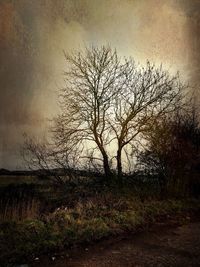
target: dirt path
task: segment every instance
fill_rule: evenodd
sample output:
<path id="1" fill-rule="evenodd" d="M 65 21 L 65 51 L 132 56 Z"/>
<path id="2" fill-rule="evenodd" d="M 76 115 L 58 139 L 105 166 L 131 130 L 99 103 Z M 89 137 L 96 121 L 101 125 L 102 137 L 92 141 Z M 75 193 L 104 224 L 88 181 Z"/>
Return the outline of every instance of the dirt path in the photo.
<path id="1" fill-rule="evenodd" d="M 62 259 L 56 259 L 44 261 L 33 266 L 42 267 L 109 267 L 144 267 L 148 266 L 157 267 L 171 267 L 175 266 L 186 267 L 195 267 L 200 266 L 200 222 L 197 223 L 190 223 L 190 224 L 175 228 L 165 227 L 156 227 L 148 232 L 130 236 L 122 240 L 113 240 L 101 242 L 93 246 L 74 252 Z"/>

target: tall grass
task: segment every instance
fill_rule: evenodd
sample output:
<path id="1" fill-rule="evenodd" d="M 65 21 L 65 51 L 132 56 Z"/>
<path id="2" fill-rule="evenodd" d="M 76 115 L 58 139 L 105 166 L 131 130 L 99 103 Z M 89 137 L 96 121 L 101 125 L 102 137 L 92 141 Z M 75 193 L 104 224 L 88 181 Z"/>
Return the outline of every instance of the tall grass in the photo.
<path id="1" fill-rule="evenodd" d="M 1 187 L 0 190 L 0 221 L 18 221 L 26 219 L 32 219 L 36 218 L 39 214 L 40 208 L 40 201 L 35 192 L 34 188 L 35 187 L 31 185 L 27 185 L 23 184 L 24 185 L 10 185 L 6 187 Z"/>

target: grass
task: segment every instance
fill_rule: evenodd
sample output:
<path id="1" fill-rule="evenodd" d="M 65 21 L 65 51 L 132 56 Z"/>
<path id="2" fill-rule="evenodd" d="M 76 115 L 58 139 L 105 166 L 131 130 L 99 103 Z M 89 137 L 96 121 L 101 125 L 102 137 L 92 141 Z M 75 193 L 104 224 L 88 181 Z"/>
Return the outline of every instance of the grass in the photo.
<path id="1" fill-rule="evenodd" d="M 22 263 L 25 261 L 29 261 L 42 254 L 53 253 L 57 251 L 61 251 L 74 245 L 89 243 L 113 235 L 117 235 L 129 231 L 134 232 L 140 229 L 144 229 L 150 224 L 162 218 L 169 216 L 186 212 L 199 210 L 200 203 L 195 200 L 164 200 L 166 201 L 150 200 L 142 201 L 132 196 L 117 195 L 112 193 L 102 193 L 84 200 L 85 201 L 79 201 L 71 208 L 64 206 L 58 208 L 52 212 L 42 216 L 38 219 L 15 222 L 7 222 L 1 223 L 0 232 L 0 264 L 10 264 L 11 267 L 14 262 Z"/>
<path id="2" fill-rule="evenodd" d="M 36 177 L 28 177 L 17 176 L 8 178 L 0 176 L 0 206 L 1 210 L 0 217 L 0 266 L 13 266 L 14 263 L 21 263 L 28 262 L 44 254 L 51 254 L 67 249 L 72 246 L 94 242 L 106 237 L 145 229 L 151 224 L 159 220 L 164 221 L 171 216 L 179 216 L 179 220 L 185 220 L 183 214 L 200 209 L 200 203 L 196 200 L 158 200 L 159 195 L 156 185 L 147 183 L 127 183 L 121 189 L 116 185 L 104 185 L 104 181 L 97 179 L 84 179 L 74 186 L 69 185 L 61 191 L 57 188 L 50 186 L 47 181 L 38 181 Z"/>
<path id="3" fill-rule="evenodd" d="M 40 211 L 40 206 L 41 206 L 38 192 L 36 191 L 38 190 L 35 185 L 31 184 L 8 184 L 10 185 L 0 187 L 0 221 L 12 220 L 23 220 L 27 218 L 36 218 L 38 215 Z"/>

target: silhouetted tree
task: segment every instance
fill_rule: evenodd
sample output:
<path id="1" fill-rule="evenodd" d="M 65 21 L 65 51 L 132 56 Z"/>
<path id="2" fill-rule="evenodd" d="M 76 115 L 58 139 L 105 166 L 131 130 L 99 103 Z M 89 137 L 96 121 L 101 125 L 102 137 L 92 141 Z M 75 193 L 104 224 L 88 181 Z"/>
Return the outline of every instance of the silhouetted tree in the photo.
<path id="1" fill-rule="evenodd" d="M 54 120 L 54 126 L 52 130 L 55 154 L 61 155 L 67 151 L 72 155 L 74 154 L 81 159 L 89 158 L 90 162 L 98 161 L 103 163 L 104 174 L 110 178 L 116 165 L 118 179 L 121 180 L 123 172 L 122 166 L 125 156 L 129 158 L 129 152 L 133 149 L 136 138 L 141 138 L 141 134 L 145 131 L 149 124 L 149 121 L 155 121 L 165 114 L 172 112 L 181 100 L 181 92 L 185 87 L 180 83 L 178 75 L 170 75 L 168 71 L 163 70 L 162 66 L 158 67 L 147 61 L 146 66 L 142 67 L 136 64 L 132 58 L 120 58 L 115 50 L 114 51 L 109 47 L 104 46 L 99 48 L 92 47 L 88 48 L 81 52 L 76 52 L 69 54 L 65 54 L 67 69 L 65 73 L 65 87 L 61 92 L 60 99 L 61 113 Z M 116 151 L 111 153 L 111 149 Z"/>

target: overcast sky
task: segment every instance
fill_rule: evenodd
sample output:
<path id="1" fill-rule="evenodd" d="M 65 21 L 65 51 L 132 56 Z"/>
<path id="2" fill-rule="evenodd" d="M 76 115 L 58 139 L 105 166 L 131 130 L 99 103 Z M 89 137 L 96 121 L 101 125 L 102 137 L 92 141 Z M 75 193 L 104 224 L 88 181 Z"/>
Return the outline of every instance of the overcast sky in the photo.
<path id="1" fill-rule="evenodd" d="M 0 0 L 0 137 L 0 167 L 15 169 L 23 166 L 19 156 L 19 147 L 23 140 L 22 135 L 24 131 L 34 135 L 40 135 L 45 131 L 46 119 L 51 117 L 57 112 L 56 95 L 57 91 L 63 84 L 63 72 L 65 67 L 65 63 L 62 50 L 69 51 L 93 44 L 97 45 L 108 44 L 117 49 L 121 55 L 132 56 L 138 61 L 143 62 L 148 59 L 156 63 L 161 63 L 172 71 L 180 70 L 182 79 L 189 80 L 198 90 L 200 63 L 200 0 L 194 0 Z"/>

